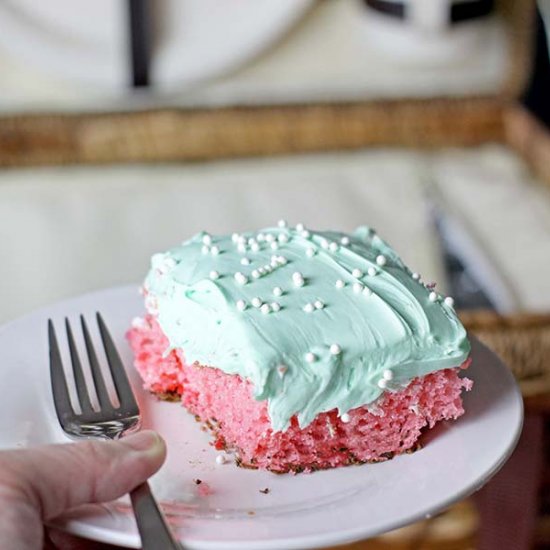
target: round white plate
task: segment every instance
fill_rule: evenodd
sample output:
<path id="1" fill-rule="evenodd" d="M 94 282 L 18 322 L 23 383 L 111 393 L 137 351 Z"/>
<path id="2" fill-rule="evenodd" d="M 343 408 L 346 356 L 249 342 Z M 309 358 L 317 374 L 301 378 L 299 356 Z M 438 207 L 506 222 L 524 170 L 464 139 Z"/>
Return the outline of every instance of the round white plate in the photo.
<path id="1" fill-rule="evenodd" d="M 257 55 L 283 35 L 302 16 L 313 0 L 235 0 L 228 2 L 217 0 L 164 0 L 160 2 L 148 2 L 153 14 L 155 32 L 151 69 L 154 89 L 176 90 L 232 70 Z M 76 80 L 103 89 L 123 91 L 129 88 L 130 74 L 127 1 L 97 0 L 90 2 L 74 2 L 70 0 L 8 0 L 0 3 L 0 45 L 2 49 L 35 66 L 43 72 L 54 74 L 66 80 Z"/>
<path id="2" fill-rule="evenodd" d="M 152 478 L 153 491 L 161 501 L 171 523 L 187 548 L 197 550 L 273 550 L 316 548 L 340 544 L 369 537 L 431 515 L 480 488 L 502 465 L 513 450 L 521 430 L 523 414 L 522 399 L 512 375 L 496 356 L 477 341 L 473 340 L 473 362 L 466 374 L 475 381 L 474 390 L 465 396 L 466 414 L 456 422 L 442 423 L 424 437 L 422 450 L 383 463 L 362 465 L 293 476 L 241 469 L 232 464 L 215 465 L 216 451 L 209 445 L 210 439 L 188 413 L 177 404 L 161 402 L 141 390 L 139 379 L 131 367 L 131 354 L 123 336 L 132 318 L 142 312 L 142 300 L 135 287 L 122 287 L 85 295 L 41 310 L 0 328 L 0 385 L 3 397 L 0 403 L 0 447 L 6 448 L 67 441 L 57 423 L 50 393 L 47 340 L 47 320 L 50 316 L 57 325 L 61 347 L 65 348 L 61 324 L 65 315 L 76 322 L 79 312 L 91 318 L 95 311 L 101 311 L 129 368 L 147 427 L 153 427 L 165 437 L 168 445 L 168 459 L 161 471 Z M 56 522 L 66 530 L 93 539 L 138 548 L 139 540 L 128 502 L 87 506 Z M 259 491 L 269 488 L 268 495 Z M 212 491 L 205 495 L 206 485 Z"/>

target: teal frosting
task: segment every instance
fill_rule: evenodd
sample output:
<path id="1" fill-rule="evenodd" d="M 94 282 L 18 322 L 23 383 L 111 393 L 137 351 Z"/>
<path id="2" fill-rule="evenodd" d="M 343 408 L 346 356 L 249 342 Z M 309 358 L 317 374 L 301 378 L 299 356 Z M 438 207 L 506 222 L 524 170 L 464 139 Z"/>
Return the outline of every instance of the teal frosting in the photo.
<path id="1" fill-rule="evenodd" d="M 286 430 L 293 415 L 297 415 L 300 426 L 305 427 L 320 413 L 336 408 L 341 415 L 356 407 L 374 403 L 384 392 L 400 389 L 417 376 L 459 365 L 468 358 L 470 347 L 465 331 L 454 311 L 451 298 L 446 299 L 427 286 L 406 267 L 396 252 L 371 229 L 362 226 L 352 234 L 308 230 L 299 225 L 295 228 L 277 227 L 240 235 L 217 236 L 201 233 L 163 254 L 155 254 L 145 285 L 148 311 L 156 315 L 172 349 L 183 349 L 186 362 L 217 367 L 226 373 L 239 375 L 252 383 L 256 400 L 266 400 L 273 430 Z"/>

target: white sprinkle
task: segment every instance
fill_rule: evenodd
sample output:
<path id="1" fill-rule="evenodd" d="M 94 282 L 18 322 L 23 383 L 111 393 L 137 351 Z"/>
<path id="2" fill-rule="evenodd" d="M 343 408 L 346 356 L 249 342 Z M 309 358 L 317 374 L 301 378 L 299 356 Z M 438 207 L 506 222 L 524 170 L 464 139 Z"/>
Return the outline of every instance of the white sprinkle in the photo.
<path id="1" fill-rule="evenodd" d="M 383 389 L 387 388 L 387 381 L 385 378 L 381 378 L 378 382 L 377 384 L 379 388 Z"/>
<path id="2" fill-rule="evenodd" d="M 217 256 L 219 253 L 220 252 L 219 247 L 215 246 L 212 246 L 210 251 L 213 256 Z"/>
<path id="3" fill-rule="evenodd" d="M 238 247 L 238 251 L 243 253 L 247 251 L 247 247 L 245 243 L 239 243 L 237 249 Z"/>
<path id="4" fill-rule="evenodd" d="M 273 268 L 277 268 L 279 265 L 279 263 L 275 260 L 272 259 L 270 263 L 271 267 Z"/>
<path id="5" fill-rule="evenodd" d="M 271 313 L 271 307 L 269 304 L 263 303 L 265 304 L 261 305 L 260 309 L 263 314 L 267 314 Z"/>
<path id="6" fill-rule="evenodd" d="M 323 302 L 320 300 L 316 300 L 314 303 L 315 308 L 318 309 L 323 309 L 325 306 L 324 302 Z"/>
<path id="7" fill-rule="evenodd" d="M 306 239 L 308 239 L 310 236 L 311 235 L 309 230 L 306 229 L 301 232 L 301 236 Z"/>
<path id="8" fill-rule="evenodd" d="M 299 232 L 303 232 L 305 228 L 304 224 L 302 223 L 298 223 L 296 226 L 296 230 Z"/>
<path id="9" fill-rule="evenodd" d="M 258 242 L 254 241 L 251 246 L 251 250 L 254 252 L 258 252 L 260 250 L 260 246 Z"/>
<path id="10" fill-rule="evenodd" d="M 275 238 L 273 234 L 267 234 L 265 237 L 266 242 L 270 243 L 274 242 Z"/>
<path id="11" fill-rule="evenodd" d="M 241 299 L 236 302 L 236 306 L 239 311 L 243 311 L 245 310 L 247 306 L 245 301 Z"/>
<path id="12" fill-rule="evenodd" d="M 222 465 L 226 463 L 226 459 L 224 455 L 220 454 L 218 454 L 215 460 L 217 465 Z"/>
<path id="13" fill-rule="evenodd" d="M 313 304 L 312 303 L 308 303 L 303 306 L 303 311 L 309 313 L 313 312 L 315 308 Z"/>
<path id="14" fill-rule="evenodd" d="M 261 232 L 257 234 L 256 238 L 258 242 L 263 242 L 265 239 L 265 235 Z"/>
<path id="15" fill-rule="evenodd" d="M 147 328 L 148 324 L 146 320 L 140 317 L 135 317 L 132 319 L 131 326 L 134 328 L 140 329 L 141 328 Z"/>
<path id="16" fill-rule="evenodd" d="M 437 293 L 432 291 L 429 295 L 429 300 L 430 302 L 434 302 L 437 301 L 438 297 L 438 295 Z"/>
<path id="17" fill-rule="evenodd" d="M 282 219 L 278 221 L 278 227 L 283 228 L 287 227 L 287 223 L 286 220 Z"/>
<path id="18" fill-rule="evenodd" d="M 328 240 L 324 238 L 322 238 L 320 242 L 323 249 L 328 249 L 330 245 Z"/>
<path id="19" fill-rule="evenodd" d="M 254 269 L 251 274 L 253 278 L 257 279 L 260 278 L 260 274 L 259 270 L 255 269 Z"/>
<path id="20" fill-rule="evenodd" d="M 252 237 L 248 239 L 248 245 L 250 246 L 254 243 L 256 243 L 256 239 Z"/>
<path id="21" fill-rule="evenodd" d="M 412 274 L 412 278 L 415 280 L 419 280 L 420 278 L 420 274 L 415 272 L 413 273 Z"/>
<path id="22" fill-rule="evenodd" d="M 376 261 L 377 265 L 382 266 L 386 265 L 386 263 L 387 261 L 385 256 L 383 255 L 378 255 L 376 259 Z"/>
<path id="23" fill-rule="evenodd" d="M 308 247 L 306 250 L 306 256 L 310 258 L 314 256 L 315 254 L 315 249 L 311 247 Z"/>
<path id="24" fill-rule="evenodd" d="M 454 300 L 452 297 L 448 296 L 444 299 L 444 302 L 447 306 L 452 307 L 454 306 Z"/>
<path id="25" fill-rule="evenodd" d="M 263 266 L 263 269 L 265 273 L 271 273 L 273 269 L 271 265 L 267 264 Z"/>
<path id="26" fill-rule="evenodd" d="M 233 243 L 237 243 L 239 239 L 239 234 L 237 233 L 233 233 L 232 236 L 232 241 Z"/>
<path id="27" fill-rule="evenodd" d="M 313 353 L 312 352 L 308 352 L 307 354 L 306 352 L 305 358 L 306 362 L 311 363 L 315 362 L 317 360 L 317 356 Z"/>
<path id="28" fill-rule="evenodd" d="M 376 276 L 377 274 L 377 269 L 371 266 L 372 267 L 369 267 L 367 272 L 369 276 Z"/>
<path id="29" fill-rule="evenodd" d="M 282 296 L 283 292 L 283 291 L 280 286 L 279 288 L 278 286 L 276 287 L 274 287 L 272 292 L 274 296 L 278 297 Z"/>
<path id="30" fill-rule="evenodd" d="M 332 252 L 336 252 L 338 249 L 338 244 L 334 242 L 331 242 L 329 246 L 330 251 Z"/>
<path id="31" fill-rule="evenodd" d="M 241 265 L 246 265 L 244 266 L 250 265 L 251 262 L 249 258 L 245 257 L 240 260 Z"/>
<path id="32" fill-rule="evenodd" d="M 336 288 L 341 289 L 345 287 L 345 282 L 343 280 L 339 279 L 338 279 L 335 284 Z"/>
<path id="33" fill-rule="evenodd" d="M 330 353 L 333 355 L 337 355 L 341 354 L 341 347 L 337 344 L 332 344 L 330 347 Z"/>
<path id="34" fill-rule="evenodd" d="M 349 237 L 345 236 L 343 237 L 342 237 L 340 241 L 342 245 L 346 246 L 350 244 L 350 240 Z"/>
<path id="35" fill-rule="evenodd" d="M 235 273 L 234 277 L 237 283 L 242 284 L 242 285 L 247 284 L 248 280 L 248 277 L 242 273 L 240 272 L 236 272 L 238 273 Z"/>
<path id="36" fill-rule="evenodd" d="M 212 241 L 212 240 L 211 236 L 207 233 L 203 235 L 202 240 L 203 244 L 206 245 L 211 245 Z"/>
<path id="37" fill-rule="evenodd" d="M 237 239 L 238 243 L 241 244 L 246 244 L 247 240 L 246 236 L 242 235 L 239 235 Z"/>
<path id="38" fill-rule="evenodd" d="M 264 275 L 266 274 L 266 270 L 265 267 L 261 266 L 263 267 L 259 267 L 258 270 L 260 274 L 260 275 Z"/>
<path id="39" fill-rule="evenodd" d="M 359 282 L 355 282 L 352 287 L 354 292 L 356 293 L 360 293 L 363 291 L 364 287 L 364 285 L 363 284 Z"/>
<path id="40" fill-rule="evenodd" d="M 210 271 L 210 275 L 209 273 L 210 279 L 215 280 L 219 279 L 220 276 L 218 271 L 212 270 L 214 271 Z"/>
<path id="41" fill-rule="evenodd" d="M 393 379 L 393 373 L 391 370 L 387 369 L 383 371 L 383 379 L 389 381 Z"/>
<path id="42" fill-rule="evenodd" d="M 278 261 L 280 265 L 286 265 L 288 262 L 287 258 L 283 256 L 278 256 Z"/>
<path id="43" fill-rule="evenodd" d="M 277 250 L 279 247 L 278 243 L 274 241 L 275 242 L 272 242 L 270 246 L 272 250 Z"/>
<path id="44" fill-rule="evenodd" d="M 209 246 L 203 245 L 201 249 L 202 254 L 208 254 L 210 250 Z"/>
<path id="45" fill-rule="evenodd" d="M 343 413 L 340 418 L 343 423 L 349 423 L 351 419 L 348 413 Z"/>
<path id="46" fill-rule="evenodd" d="M 293 282 L 295 286 L 300 287 L 304 286 L 304 280 L 303 275 L 299 272 L 295 272 L 292 276 Z"/>
<path id="47" fill-rule="evenodd" d="M 371 289 L 367 287 L 365 287 L 362 292 L 364 296 L 370 297 L 373 293 Z"/>
<path id="48" fill-rule="evenodd" d="M 276 312 L 280 311 L 281 307 L 279 303 L 277 302 L 272 302 L 271 305 L 271 309 L 275 312 Z"/>
<path id="49" fill-rule="evenodd" d="M 262 300 L 258 297 L 254 297 L 251 302 L 254 308 L 260 308 L 262 305 Z"/>
<path id="50" fill-rule="evenodd" d="M 279 243 L 283 244 L 288 242 L 289 238 L 288 238 L 287 234 L 283 233 L 281 233 L 278 235 L 278 239 Z"/>
<path id="51" fill-rule="evenodd" d="M 282 364 L 277 367 L 277 372 L 280 378 L 284 378 L 283 377 L 288 370 L 288 368 L 286 365 Z"/>
<path id="52" fill-rule="evenodd" d="M 355 267 L 352 271 L 352 273 L 353 277 L 358 278 L 359 278 L 363 277 L 364 274 L 363 273 L 360 269 L 356 268 Z"/>

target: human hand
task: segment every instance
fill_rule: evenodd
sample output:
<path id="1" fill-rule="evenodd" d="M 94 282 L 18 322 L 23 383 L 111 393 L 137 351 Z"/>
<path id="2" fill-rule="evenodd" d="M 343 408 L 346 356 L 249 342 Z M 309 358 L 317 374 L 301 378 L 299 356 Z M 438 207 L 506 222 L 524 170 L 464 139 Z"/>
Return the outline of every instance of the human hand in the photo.
<path id="1" fill-rule="evenodd" d="M 0 538 L 2 550 L 41 550 L 48 539 L 45 532 L 44 523 L 81 504 L 110 501 L 124 495 L 151 476 L 160 468 L 166 457 L 165 443 L 156 432 L 146 430 L 117 441 L 107 441 L 91 440 L 70 444 L 42 446 L 30 449 L 0 451 Z"/>

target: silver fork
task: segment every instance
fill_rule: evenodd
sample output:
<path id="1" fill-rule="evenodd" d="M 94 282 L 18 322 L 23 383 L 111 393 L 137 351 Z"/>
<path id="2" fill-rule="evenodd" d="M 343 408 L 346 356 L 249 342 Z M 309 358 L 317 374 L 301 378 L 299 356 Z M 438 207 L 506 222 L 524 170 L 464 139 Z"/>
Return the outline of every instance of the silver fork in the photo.
<path id="1" fill-rule="evenodd" d="M 77 395 L 81 410 L 80 414 L 75 412 L 70 400 L 68 387 L 53 323 L 50 318 L 48 325 L 51 382 L 55 407 L 58 419 L 63 430 L 72 437 L 95 437 L 107 439 L 117 439 L 128 433 L 139 429 L 141 421 L 140 412 L 130 385 L 121 359 L 101 315 L 96 313 L 100 333 L 119 403 L 118 407 L 113 406 L 107 390 L 86 322 L 81 314 L 80 319 L 92 377 L 99 405 L 97 410 L 93 409 L 70 323 L 66 317 L 65 323 Z M 182 550 L 180 545 L 175 541 L 150 489 L 149 485 L 146 481 L 130 492 L 131 501 L 144 550 L 161 549 Z"/>

